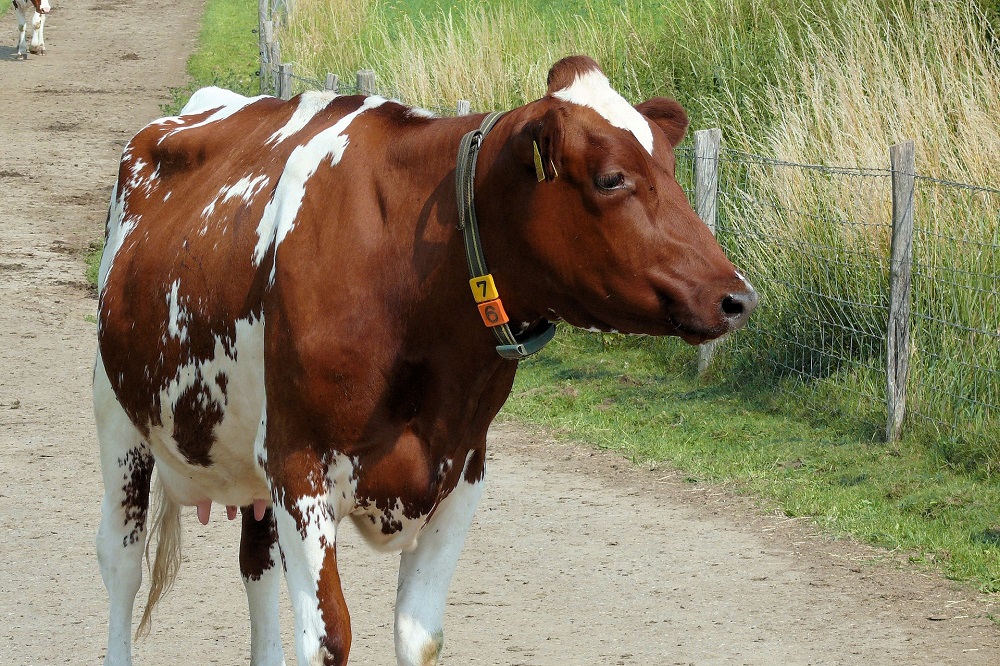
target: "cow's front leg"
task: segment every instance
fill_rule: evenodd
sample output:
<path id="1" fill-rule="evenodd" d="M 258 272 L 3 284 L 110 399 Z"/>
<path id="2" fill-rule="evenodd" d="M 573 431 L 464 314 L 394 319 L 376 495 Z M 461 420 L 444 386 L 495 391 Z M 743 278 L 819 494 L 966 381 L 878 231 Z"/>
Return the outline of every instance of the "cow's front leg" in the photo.
<path id="1" fill-rule="evenodd" d="M 32 35 L 30 43 L 30 52 L 34 54 L 44 55 L 45 50 L 43 29 L 44 31 L 45 14 L 36 11 L 33 15 L 32 20 Z"/>
<path id="2" fill-rule="evenodd" d="M 338 515 L 333 499 L 346 498 L 349 493 L 329 482 L 331 471 L 329 466 L 306 455 L 276 466 L 281 470 L 270 476 L 274 513 L 289 593 L 293 607 L 298 663 L 303 666 L 342 666 L 346 664 L 351 641 L 350 617 L 342 591 L 336 556 L 337 525 L 343 514 Z"/>
<path id="3" fill-rule="evenodd" d="M 102 364 L 98 358 L 94 389 L 97 430 L 99 440 L 104 491 L 96 547 L 100 570 L 110 600 L 108 643 L 105 664 L 119 666 L 131 664 L 131 630 L 133 605 L 142 580 L 141 563 L 146 537 L 146 524 L 153 459 L 140 434 L 132 424 L 115 398 L 106 377 Z"/>
<path id="4" fill-rule="evenodd" d="M 443 645 L 443 618 L 448 589 L 483 489 L 483 480 L 472 483 L 461 480 L 456 488 L 444 499 L 420 533 L 415 550 L 401 554 L 395 615 L 395 648 L 399 666 L 435 666 Z"/>
<path id="5" fill-rule="evenodd" d="M 240 568 L 248 600 L 251 629 L 251 666 L 280 666 L 284 664 L 283 648 L 281 643 L 279 617 L 280 559 L 276 529 L 272 509 L 267 509 L 259 521 L 255 516 L 255 507 L 242 508 L 242 531 L 240 549 Z"/>
<path id="6" fill-rule="evenodd" d="M 26 35 L 27 19 L 22 9 L 19 6 L 15 11 L 17 21 L 18 29 L 17 49 L 16 50 L 17 59 L 27 58 L 28 49 L 27 48 Z"/>

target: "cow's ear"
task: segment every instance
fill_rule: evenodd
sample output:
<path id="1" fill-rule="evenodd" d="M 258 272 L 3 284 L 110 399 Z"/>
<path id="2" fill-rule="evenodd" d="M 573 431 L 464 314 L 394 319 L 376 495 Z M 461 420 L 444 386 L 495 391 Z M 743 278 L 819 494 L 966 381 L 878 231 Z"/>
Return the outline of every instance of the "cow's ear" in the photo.
<path id="1" fill-rule="evenodd" d="M 539 182 L 544 180 L 550 182 L 557 179 L 562 162 L 563 126 L 562 113 L 559 108 L 551 108 L 543 116 L 526 122 L 517 133 L 515 139 L 515 150 L 518 157 L 526 166 L 530 166 Z"/>
<path id="2" fill-rule="evenodd" d="M 675 100 L 662 97 L 655 97 L 639 104 L 635 107 L 640 113 L 660 127 L 673 146 L 677 146 L 684 137 L 689 123 L 687 115 L 682 106 Z"/>

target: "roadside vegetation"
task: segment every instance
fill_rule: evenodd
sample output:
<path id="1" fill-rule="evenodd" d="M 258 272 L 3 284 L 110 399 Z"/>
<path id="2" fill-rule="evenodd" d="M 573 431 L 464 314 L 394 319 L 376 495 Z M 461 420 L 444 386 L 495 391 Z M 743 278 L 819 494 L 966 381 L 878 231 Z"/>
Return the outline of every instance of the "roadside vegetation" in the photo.
<path id="1" fill-rule="evenodd" d="M 1000 180 L 1000 74 L 995 33 L 1000 2 L 881 0 L 584 0 L 434 2 L 426 0 L 298 0 L 292 20 L 281 35 L 283 52 L 299 75 L 320 79 L 329 70 L 348 82 L 357 69 L 374 69 L 382 92 L 427 108 L 450 109 L 461 98 L 481 110 L 509 108 L 542 95 L 547 68 L 562 55 L 579 52 L 593 54 L 625 97 L 635 101 L 655 95 L 676 96 L 690 112 L 693 129 L 721 126 L 727 146 L 790 161 L 866 167 L 886 164 L 886 145 L 910 137 L 917 141 L 918 171 L 947 179 L 995 186 Z M 926 564 L 989 593 L 1000 589 L 1000 444 L 978 438 L 979 449 L 955 453 L 916 435 L 887 446 L 877 405 L 862 408 L 816 381 L 822 409 L 797 404 L 788 381 L 759 371 L 767 351 L 744 344 L 726 362 L 755 372 L 728 373 L 724 364 L 706 381 L 695 378 L 693 350 L 681 342 L 573 332 L 562 326 L 554 343 L 524 364 L 501 418 L 542 425 L 558 434 L 622 452 L 641 465 L 669 464 L 683 470 L 691 483 L 713 482 L 760 497 L 764 506 L 814 520 L 825 529 L 885 547 L 889 558 Z M 212 84 L 256 94 L 256 6 L 247 0 L 208 0 L 199 50 L 188 65 L 193 80 L 164 111 L 174 112 L 195 88 Z M 956 218 L 939 220 L 941 226 L 991 239 L 998 220 Z M 875 238 L 867 252 L 884 253 L 888 239 Z M 752 266 L 753 271 L 779 274 L 789 266 Z"/>

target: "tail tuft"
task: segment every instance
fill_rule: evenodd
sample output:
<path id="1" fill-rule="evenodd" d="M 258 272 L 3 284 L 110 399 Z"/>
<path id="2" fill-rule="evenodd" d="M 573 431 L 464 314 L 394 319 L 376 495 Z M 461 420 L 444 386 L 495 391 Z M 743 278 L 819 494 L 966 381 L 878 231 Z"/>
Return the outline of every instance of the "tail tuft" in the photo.
<path id="1" fill-rule="evenodd" d="M 170 498 L 158 479 L 155 484 L 156 508 L 154 519 L 150 531 L 150 537 L 155 534 L 157 543 L 152 565 L 150 565 L 150 550 L 152 538 L 147 539 L 145 553 L 146 562 L 151 574 L 150 586 L 143 614 L 135 634 L 136 638 L 147 635 L 151 627 L 152 614 L 158 602 L 172 587 L 179 573 L 181 554 L 180 505 Z"/>

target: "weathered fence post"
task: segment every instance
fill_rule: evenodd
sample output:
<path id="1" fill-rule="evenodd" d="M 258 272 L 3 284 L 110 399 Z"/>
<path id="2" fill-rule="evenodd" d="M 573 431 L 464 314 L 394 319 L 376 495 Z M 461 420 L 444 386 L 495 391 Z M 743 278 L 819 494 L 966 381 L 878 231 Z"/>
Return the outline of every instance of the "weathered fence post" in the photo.
<path id="1" fill-rule="evenodd" d="M 458 116 L 469 115 L 471 112 L 471 105 L 470 101 L 466 100 L 458 100 L 456 107 L 456 115 Z"/>
<path id="2" fill-rule="evenodd" d="M 338 86 L 338 75 L 331 73 L 327 73 L 325 78 L 324 89 L 328 91 L 336 91 Z"/>
<path id="3" fill-rule="evenodd" d="M 273 22 L 269 19 L 261 21 L 260 26 L 261 61 L 260 80 L 260 91 L 262 95 L 274 92 L 274 87 L 272 82 L 273 76 L 273 63 L 276 62 L 272 57 L 278 50 L 277 44 L 274 40 L 273 29 Z M 268 0 L 262 0 L 263 4 Z"/>
<path id="4" fill-rule="evenodd" d="M 716 234 L 717 203 L 718 195 L 718 163 L 721 140 L 721 130 L 717 128 L 695 131 L 694 139 L 695 211 L 712 232 Z M 699 345 L 698 360 L 698 376 L 702 375 L 707 369 L 715 352 L 717 342 L 713 341 Z"/>
<path id="5" fill-rule="evenodd" d="M 373 70 L 361 70 L 357 72 L 356 77 L 357 89 L 363 94 L 370 95 L 374 94 L 375 84 L 375 75 Z"/>
<path id="6" fill-rule="evenodd" d="M 292 95 L 292 74 L 293 66 L 289 63 L 283 63 L 279 65 L 278 88 L 278 97 L 283 100 L 289 100 Z"/>
<path id="7" fill-rule="evenodd" d="M 911 279 L 915 187 L 915 150 L 913 140 L 890 146 L 890 157 L 892 173 L 892 209 L 893 219 L 890 262 L 890 296 L 887 339 L 887 407 L 888 414 L 886 434 L 887 441 L 891 442 L 899 439 L 905 414 L 906 384 L 910 354 L 910 313 Z"/>
<path id="8" fill-rule="evenodd" d="M 273 77 L 272 84 L 272 93 L 276 96 L 280 96 L 280 79 L 277 75 L 276 69 L 281 61 L 280 44 L 278 40 L 273 40 L 271 43 L 271 52 L 269 69 Z M 269 21 L 267 28 L 269 33 L 273 33 L 273 21 Z"/>

